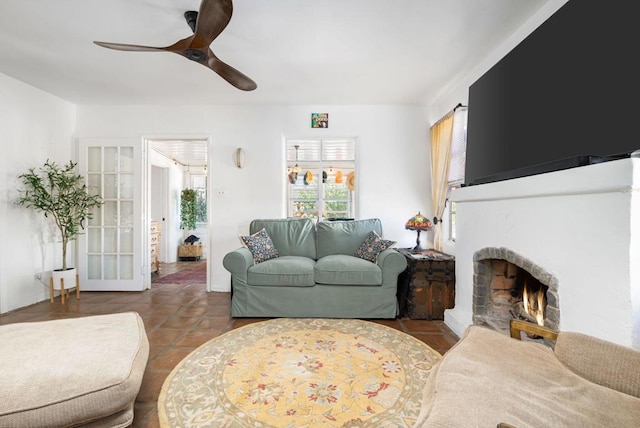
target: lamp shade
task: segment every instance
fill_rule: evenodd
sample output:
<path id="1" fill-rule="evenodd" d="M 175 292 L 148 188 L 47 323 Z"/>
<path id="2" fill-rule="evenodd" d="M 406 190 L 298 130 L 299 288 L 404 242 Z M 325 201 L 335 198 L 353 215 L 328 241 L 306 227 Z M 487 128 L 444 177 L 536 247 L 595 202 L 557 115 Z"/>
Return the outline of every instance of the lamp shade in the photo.
<path id="1" fill-rule="evenodd" d="M 432 222 L 424 216 L 419 212 L 408 220 L 405 225 L 405 229 L 409 230 L 426 231 L 431 230 L 433 226 Z"/>

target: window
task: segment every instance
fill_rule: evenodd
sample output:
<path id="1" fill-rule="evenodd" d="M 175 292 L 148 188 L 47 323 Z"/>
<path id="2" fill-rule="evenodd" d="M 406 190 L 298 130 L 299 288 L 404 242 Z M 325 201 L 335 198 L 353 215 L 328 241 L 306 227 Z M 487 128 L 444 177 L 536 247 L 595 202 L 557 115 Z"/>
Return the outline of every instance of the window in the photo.
<path id="1" fill-rule="evenodd" d="M 193 174 L 191 177 L 191 186 L 196 192 L 196 223 L 207 223 L 207 175 L 197 175 Z"/>
<path id="2" fill-rule="evenodd" d="M 288 190 L 287 217 L 306 217 L 320 220 L 335 218 L 355 218 L 355 139 L 338 139 L 316 140 L 286 140 L 286 155 Z"/>
<path id="3" fill-rule="evenodd" d="M 461 106 L 455 110 L 454 115 L 452 135 L 452 143 L 448 179 L 448 195 L 451 193 L 451 189 L 459 187 L 463 184 L 464 178 L 466 154 L 467 134 L 467 107 Z M 456 236 L 456 204 L 450 201 L 448 196 L 449 203 L 448 213 L 449 225 L 449 238 L 454 241 Z"/>

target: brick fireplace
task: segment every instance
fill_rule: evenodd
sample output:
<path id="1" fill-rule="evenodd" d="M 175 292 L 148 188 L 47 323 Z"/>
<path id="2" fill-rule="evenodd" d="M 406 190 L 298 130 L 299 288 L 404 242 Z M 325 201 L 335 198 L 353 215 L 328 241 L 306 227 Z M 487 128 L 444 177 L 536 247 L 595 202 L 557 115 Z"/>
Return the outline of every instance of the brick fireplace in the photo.
<path id="1" fill-rule="evenodd" d="M 480 278 L 493 260 L 503 260 L 527 272 L 546 286 L 546 313 L 548 317 L 544 322 L 560 330 L 581 332 L 627 346 L 640 347 L 640 159 L 633 157 L 603 163 L 480 185 L 464 187 L 453 192 L 452 199 L 457 205 L 457 238 L 454 251 L 456 258 L 456 291 L 455 308 L 445 311 L 445 323 L 459 336 L 474 322 L 487 323 L 486 304 L 476 281 L 489 281 Z M 515 281 L 513 266 L 506 275 Z"/>
<path id="2" fill-rule="evenodd" d="M 488 326 L 509 335 L 509 323 L 511 319 L 522 319 L 544 325 L 557 331 L 560 324 L 560 310 L 558 294 L 558 282 L 554 275 L 532 261 L 507 248 L 498 248 L 493 247 L 480 249 L 473 256 L 474 267 L 473 282 L 473 323 Z"/>

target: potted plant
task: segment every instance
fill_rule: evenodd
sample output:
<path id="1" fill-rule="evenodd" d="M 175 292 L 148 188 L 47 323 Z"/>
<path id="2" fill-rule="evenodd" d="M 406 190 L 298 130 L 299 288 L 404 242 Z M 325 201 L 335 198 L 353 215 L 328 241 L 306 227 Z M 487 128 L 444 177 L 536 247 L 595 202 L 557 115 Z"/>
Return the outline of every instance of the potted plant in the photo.
<path id="1" fill-rule="evenodd" d="M 69 242 L 74 240 L 83 231 L 85 221 L 92 218 L 93 209 L 105 203 L 99 195 L 90 194 L 82 176 L 76 173 L 75 168 L 77 163 L 70 161 L 62 166 L 48 160 L 43 165 L 37 168 L 30 168 L 28 172 L 20 175 L 23 187 L 20 191 L 19 205 L 43 213 L 45 217 L 52 218 L 60 234 L 62 249 L 62 267 L 52 271 L 53 283 L 56 289 L 60 289 L 60 278 L 64 278 L 64 283 L 71 284 L 67 289 L 74 288 L 76 283 L 76 268 L 67 268 L 67 251 Z"/>
<path id="2" fill-rule="evenodd" d="M 181 193 L 180 210 L 180 228 L 184 230 L 192 230 L 196 229 L 197 205 L 197 192 L 193 189 L 183 189 Z"/>
<path id="3" fill-rule="evenodd" d="M 183 189 L 181 193 L 180 208 L 180 228 L 184 230 L 195 230 L 197 225 L 198 209 L 198 192 L 194 189 Z M 178 256 L 180 259 L 189 257 L 197 260 L 201 255 L 201 246 L 194 245 L 198 238 L 194 235 L 190 235 L 185 239 L 184 244 L 178 246 Z"/>

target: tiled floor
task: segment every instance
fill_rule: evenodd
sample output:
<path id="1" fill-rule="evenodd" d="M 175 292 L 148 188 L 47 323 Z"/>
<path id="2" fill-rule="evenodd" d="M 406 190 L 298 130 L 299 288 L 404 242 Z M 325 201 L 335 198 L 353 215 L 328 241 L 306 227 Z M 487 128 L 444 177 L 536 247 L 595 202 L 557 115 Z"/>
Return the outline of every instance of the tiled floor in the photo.
<path id="1" fill-rule="evenodd" d="M 130 311 L 137 311 L 144 321 L 150 344 L 150 353 L 141 388 L 137 398 L 133 428 L 154 428 L 159 426 L 156 404 L 163 382 L 175 365 L 196 348 L 211 339 L 225 332 L 261 319 L 230 318 L 230 293 L 206 292 L 204 284 L 153 284 L 151 289 L 141 292 L 82 292 L 78 301 L 73 294 L 63 306 L 58 297 L 53 304 L 47 300 L 0 316 L 0 325 L 17 322 L 36 321 Z M 459 338 L 441 321 L 412 320 L 404 318 L 393 320 L 371 320 L 405 332 L 419 339 L 443 355 Z M 179 262 L 174 264 L 161 264 L 159 276 L 169 275 L 197 262 Z"/>

